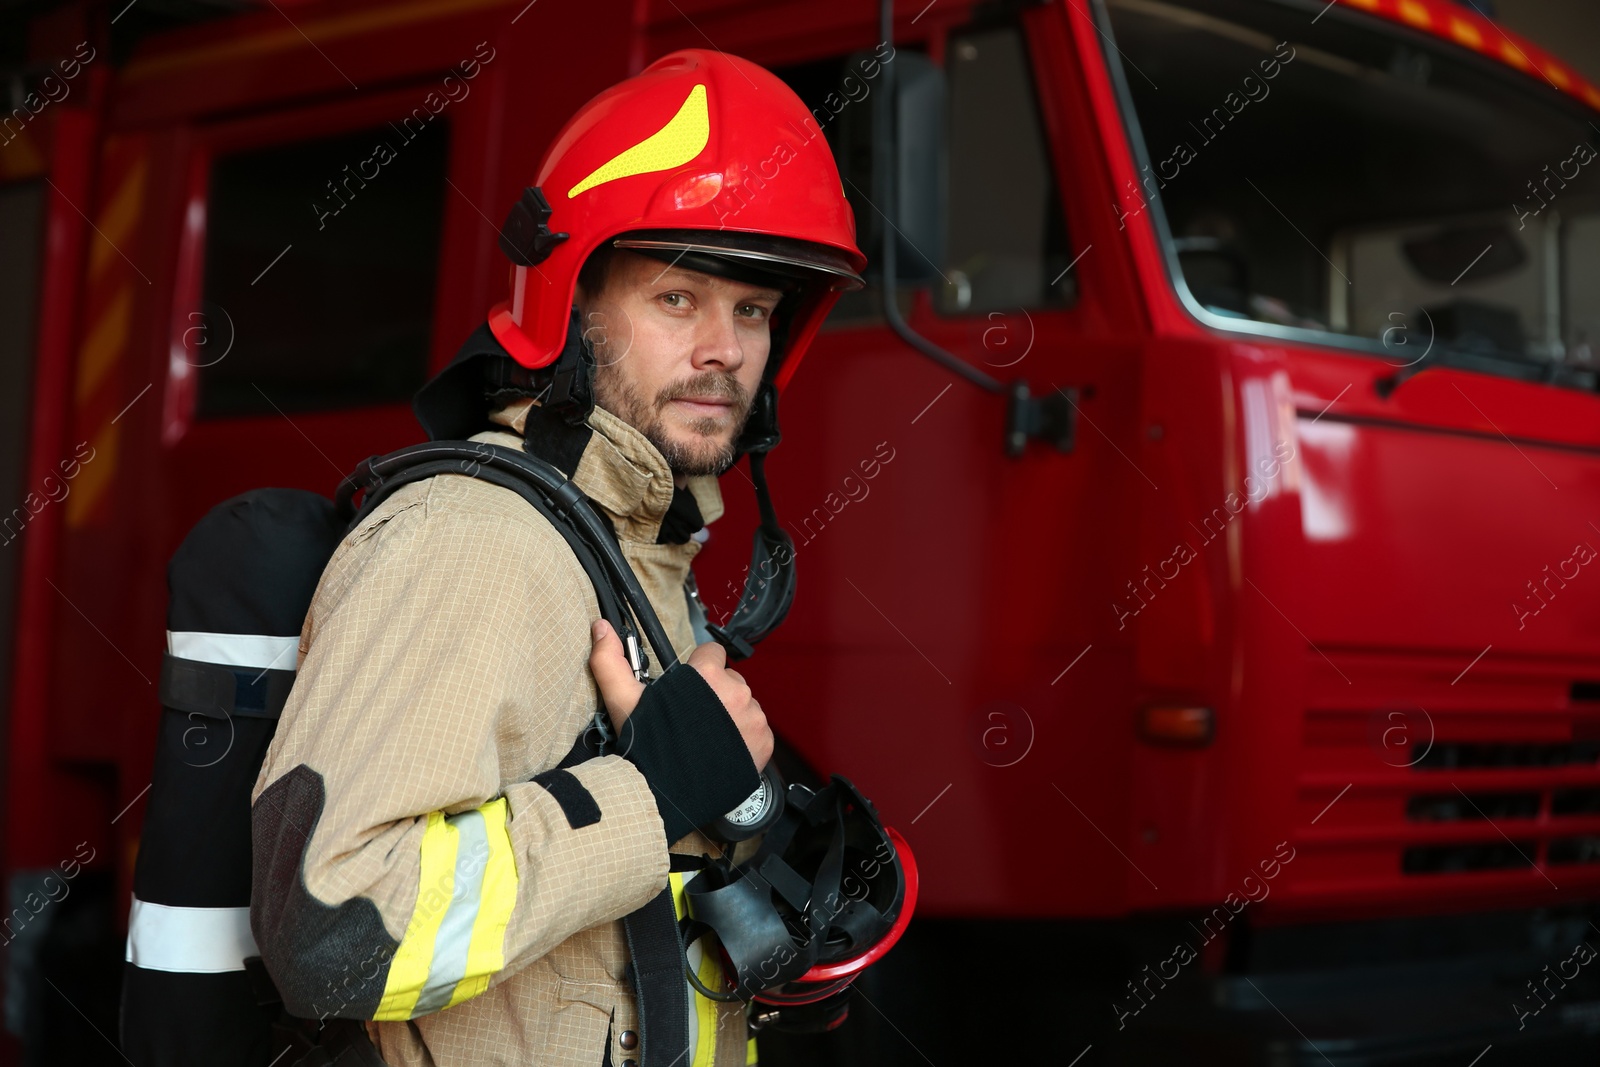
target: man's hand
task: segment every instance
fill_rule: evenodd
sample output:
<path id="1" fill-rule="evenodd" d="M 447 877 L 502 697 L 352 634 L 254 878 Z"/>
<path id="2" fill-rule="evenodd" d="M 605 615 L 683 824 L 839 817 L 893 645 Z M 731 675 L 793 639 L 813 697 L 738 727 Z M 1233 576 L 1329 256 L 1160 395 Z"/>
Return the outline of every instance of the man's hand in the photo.
<path id="1" fill-rule="evenodd" d="M 726 666 L 726 650 L 715 641 L 697 646 L 684 663 L 699 673 L 721 702 L 736 726 L 756 768 L 765 767 L 773 752 L 774 738 L 763 711 L 742 676 Z M 635 678 L 622 643 L 608 622 L 602 619 L 592 625 L 593 644 L 590 665 L 614 728 L 620 732 L 623 722 L 632 714 L 646 688 Z"/>

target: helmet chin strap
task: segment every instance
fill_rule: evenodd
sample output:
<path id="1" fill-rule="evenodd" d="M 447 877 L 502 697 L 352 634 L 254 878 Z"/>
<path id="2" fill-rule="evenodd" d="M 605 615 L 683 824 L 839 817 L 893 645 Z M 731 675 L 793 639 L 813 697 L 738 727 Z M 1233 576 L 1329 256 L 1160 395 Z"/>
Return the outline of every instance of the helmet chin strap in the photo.
<path id="1" fill-rule="evenodd" d="M 569 424 L 576 425 L 586 422 L 594 407 L 593 384 L 596 362 L 593 346 L 582 328 L 580 310 L 573 306 L 564 350 L 543 377 L 547 378 L 549 393 L 541 402 L 560 413 Z M 535 380 L 540 376 L 540 371 L 534 371 Z"/>
<path id="2" fill-rule="evenodd" d="M 753 654 L 753 647 L 782 623 L 792 604 L 795 588 L 794 544 L 776 517 L 765 472 L 765 457 L 781 440 L 777 417 L 777 389 L 769 379 L 761 381 L 750 415 L 736 445 L 738 454 L 748 455 L 752 483 L 756 492 L 760 523 L 753 535 L 751 560 L 737 607 L 725 623 L 706 627 L 713 637 L 724 646 L 730 659 L 741 660 Z"/>
<path id="3" fill-rule="evenodd" d="M 735 611 L 721 624 L 709 624 L 706 629 L 734 661 L 749 658 L 756 645 L 781 624 L 792 605 L 795 589 L 794 542 L 777 520 L 765 471 L 765 457 L 781 440 L 777 414 L 778 391 L 768 376 L 759 384 L 748 419 L 735 443 L 736 458 L 748 455 L 751 479 L 755 488 L 760 522 L 753 536 L 751 560 Z M 578 311 L 574 307 L 564 350 L 550 366 L 533 370 L 514 365 L 501 370 L 505 383 L 547 390 L 539 401 L 574 426 L 584 423 L 594 408 L 594 374 L 596 362 L 592 344 L 583 334 Z"/>

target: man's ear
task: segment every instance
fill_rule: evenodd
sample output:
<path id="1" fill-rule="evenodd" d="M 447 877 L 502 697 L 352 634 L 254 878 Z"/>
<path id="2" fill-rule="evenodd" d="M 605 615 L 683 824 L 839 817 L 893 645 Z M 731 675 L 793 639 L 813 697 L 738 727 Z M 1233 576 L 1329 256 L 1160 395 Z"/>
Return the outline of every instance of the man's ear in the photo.
<path id="1" fill-rule="evenodd" d="M 592 345 L 593 339 L 591 332 L 592 324 L 587 313 L 588 303 L 580 298 L 580 294 L 575 293 L 572 313 L 579 335 Z"/>

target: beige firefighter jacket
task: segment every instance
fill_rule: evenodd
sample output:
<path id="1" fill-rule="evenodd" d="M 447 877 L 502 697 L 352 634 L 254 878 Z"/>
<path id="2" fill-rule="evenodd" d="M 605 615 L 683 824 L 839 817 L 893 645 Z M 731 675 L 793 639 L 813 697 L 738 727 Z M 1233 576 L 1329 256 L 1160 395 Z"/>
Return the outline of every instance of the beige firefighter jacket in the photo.
<path id="1" fill-rule="evenodd" d="M 590 581 L 557 531 L 513 492 L 464 475 L 445 474 L 399 488 L 340 543 L 320 579 L 302 631 L 296 680 L 252 794 L 255 879 L 251 926 L 269 971 L 295 1015 L 361 1018 L 383 1059 L 396 1067 L 530 1064 L 599 1067 L 607 1053 L 618 1067 L 641 1056 L 636 1003 L 625 977 L 628 954 L 621 920 L 670 884 L 663 823 L 644 777 L 628 760 L 612 755 L 552 773 L 591 718 L 600 696 L 588 665 L 597 601 Z M 699 543 L 655 544 L 674 486 L 666 461 L 638 430 L 598 407 L 573 479 L 608 516 L 681 661 L 695 646 L 683 586 Z M 691 995 L 691 1065 L 753 1063 L 743 1007 Z M 512 432 L 484 431 L 471 439 L 520 448 L 525 401 L 494 414 Z M 724 511 L 715 478 L 699 476 L 688 484 L 707 523 Z M 697 831 L 672 845 L 671 852 L 700 855 L 716 848 Z"/>

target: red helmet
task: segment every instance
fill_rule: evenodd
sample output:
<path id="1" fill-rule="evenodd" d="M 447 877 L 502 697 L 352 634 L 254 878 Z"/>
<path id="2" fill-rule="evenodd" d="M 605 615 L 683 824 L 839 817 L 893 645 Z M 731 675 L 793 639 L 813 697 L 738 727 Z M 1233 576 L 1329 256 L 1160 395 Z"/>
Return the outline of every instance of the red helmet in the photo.
<path id="1" fill-rule="evenodd" d="M 541 162 L 536 185 L 526 190 L 502 232 L 501 246 L 513 260 L 509 298 L 490 309 L 490 330 L 518 363 L 533 369 L 553 363 L 565 346 L 579 269 L 602 242 L 676 260 L 688 267 L 737 276 L 740 267 L 799 280 L 799 297 L 781 307 L 767 376 L 780 390 L 792 374 L 817 328 L 843 289 L 859 288 L 866 259 L 856 246 L 854 220 L 829 146 L 812 114 L 784 82 L 757 64 L 715 51 L 688 48 L 660 58 L 639 74 L 597 95 L 566 124 Z"/>

